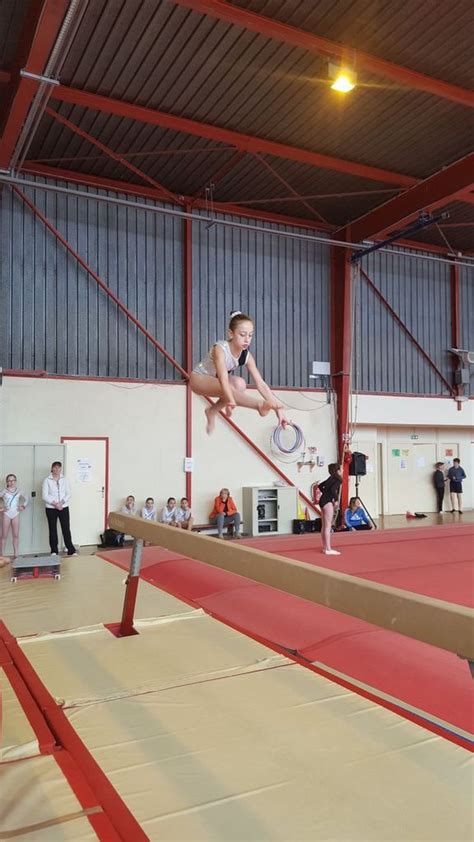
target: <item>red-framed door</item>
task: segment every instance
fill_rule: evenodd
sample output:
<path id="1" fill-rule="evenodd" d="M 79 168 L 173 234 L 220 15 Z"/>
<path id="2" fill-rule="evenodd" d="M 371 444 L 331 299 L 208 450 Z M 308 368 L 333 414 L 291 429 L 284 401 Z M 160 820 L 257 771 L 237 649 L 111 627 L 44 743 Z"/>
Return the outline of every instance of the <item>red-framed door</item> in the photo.
<path id="1" fill-rule="evenodd" d="M 73 539 L 80 547 L 99 543 L 101 532 L 107 527 L 109 488 L 109 437 L 61 436 L 61 441 L 65 446 L 65 473 L 69 481 L 71 490 L 70 512 Z"/>

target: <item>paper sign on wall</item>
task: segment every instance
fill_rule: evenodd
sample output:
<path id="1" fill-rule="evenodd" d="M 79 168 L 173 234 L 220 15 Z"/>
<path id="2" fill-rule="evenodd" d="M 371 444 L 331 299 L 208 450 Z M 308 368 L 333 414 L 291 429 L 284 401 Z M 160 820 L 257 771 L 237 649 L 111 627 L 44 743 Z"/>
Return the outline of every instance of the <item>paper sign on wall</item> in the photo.
<path id="1" fill-rule="evenodd" d="M 366 469 L 367 473 L 374 473 L 374 466 L 372 463 L 368 462 L 366 462 Z"/>
<path id="2" fill-rule="evenodd" d="M 410 453 L 410 450 L 408 449 L 402 449 L 401 452 L 402 457 L 406 457 L 405 458 L 409 457 Z"/>
<path id="3" fill-rule="evenodd" d="M 400 470 L 407 470 L 407 464 L 406 460 L 402 458 L 401 460 L 400 458 Z"/>
<path id="4" fill-rule="evenodd" d="M 416 466 L 419 468 L 424 468 L 426 464 L 425 462 L 425 458 L 423 457 L 418 457 L 416 461 Z"/>
<path id="5" fill-rule="evenodd" d="M 76 460 L 76 469 L 75 474 L 77 482 L 87 483 L 92 481 L 92 465 L 88 458 L 80 458 Z"/>
<path id="6" fill-rule="evenodd" d="M 392 449 L 392 456 L 395 457 L 400 457 L 400 450 L 398 449 Z"/>
<path id="7" fill-rule="evenodd" d="M 453 449 L 445 449 L 445 456 L 452 457 L 453 455 Z"/>

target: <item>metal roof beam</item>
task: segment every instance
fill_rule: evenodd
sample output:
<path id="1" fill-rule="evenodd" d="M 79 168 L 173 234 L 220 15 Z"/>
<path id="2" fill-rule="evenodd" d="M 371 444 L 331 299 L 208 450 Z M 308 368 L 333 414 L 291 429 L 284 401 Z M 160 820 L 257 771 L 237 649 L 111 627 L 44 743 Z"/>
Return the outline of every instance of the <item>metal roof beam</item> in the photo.
<path id="1" fill-rule="evenodd" d="M 326 222 L 323 216 L 304 198 L 299 194 L 281 174 L 277 171 L 275 167 L 260 154 L 256 154 L 255 156 L 275 177 L 282 184 L 292 193 L 293 197 L 297 198 L 312 215 L 321 221 Z"/>
<path id="2" fill-rule="evenodd" d="M 146 186 L 82 172 L 58 168 L 27 161 L 22 165 L 22 172 L 30 173 L 47 178 L 69 181 L 78 184 L 94 188 L 125 193 L 139 197 L 152 199 L 157 202 L 163 201 L 163 196 L 155 189 Z M 215 212 L 234 214 L 242 217 L 272 222 L 283 225 L 291 225 L 326 232 L 334 231 L 335 227 L 322 222 L 245 207 L 237 206 L 230 202 L 213 201 L 213 208 Z M 185 196 L 184 201 L 193 207 L 208 210 L 208 205 L 205 199 Z M 444 254 L 446 249 L 439 249 Z"/>
<path id="3" fill-rule="evenodd" d="M 39 85 L 40 81 L 20 75 L 20 69 L 38 75 L 43 74 L 46 64 L 59 32 L 69 6 L 68 0 L 45 0 L 35 4 L 35 16 L 29 19 L 22 38 L 30 38 L 29 45 L 23 42 L 20 46 L 16 63 L 18 68 L 10 77 L 11 92 L 7 102 L 7 109 L 2 136 L 0 140 L 0 168 L 7 169 L 9 165 L 27 115 Z"/>
<path id="4" fill-rule="evenodd" d="M 149 184 L 161 193 L 163 198 L 174 201 L 178 204 L 183 204 L 183 200 L 154 179 L 129 162 L 119 154 L 103 143 L 54 110 L 47 106 L 44 111 L 52 118 L 60 124 L 68 128 L 80 137 L 86 140 L 106 154 L 106 155 L 122 165 L 127 169 Z"/>
<path id="5" fill-rule="evenodd" d="M 239 26 L 280 42 L 301 48 L 307 51 L 332 58 L 354 61 L 357 66 L 377 75 L 416 90 L 420 90 L 465 106 L 474 107 L 474 92 L 426 75 L 403 66 L 314 34 L 264 16 L 232 5 L 222 0 L 170 0 L 170 2 Z"/>
<path id="6" fill-rule="evenodd" d="M 146 186 L 112 179 L 87 173 L 57 168 L 35 162 L 26 161 L 21 170 L 27 172 L 47 178 L 69 181 L 81 185 L 109 191 L 123 192 L 134 196 L 148 198 L 157 201 L 163 200 L 158 191 Z M 216 212 L 232 214 L 247 218 L 272 222 L 282 225 L 289 225 L 321 231 L 334 232 L 336 227 L 305 218 L 290 216 L 250 207 L 244 207 L 235 203 L 214 201 L 213 206 Z M 397 245 L 434 254 L 447 255 L 447 247 L 419 241 L 407 240 L 397 240 Z M 196 207 L 206 210 L 206 202 L 202 199 L 195 200 L 191 197 L 184 197 L 186 201 L 192 203 Z"/>
<path id="7" fill-rule="evenodd" d="M 347 228 L 352 242 L 358 242 L 390 230 L 394 226 L 407 221 L 422 210 L 431 211 L 457 199 L 461 199 L 472 186 L 474 179 L 474 152 L 448 166 L 406 191 L 366 214 L 350 224 Z"/>
<path id="8" fill-rule="evenodd" d="M 61 85 L 54 87 L 51 93 L 51 99 L 142 122 L 216 141 L 250 153 L 263 153 L 325 169 L 332 170 L 369 179 L 378 182 L 408 187 L 419 182 L 414 177 L 355 162 L 326 155 L 309 150 L 245 134 L 160 111 L 128 102 Z"/>

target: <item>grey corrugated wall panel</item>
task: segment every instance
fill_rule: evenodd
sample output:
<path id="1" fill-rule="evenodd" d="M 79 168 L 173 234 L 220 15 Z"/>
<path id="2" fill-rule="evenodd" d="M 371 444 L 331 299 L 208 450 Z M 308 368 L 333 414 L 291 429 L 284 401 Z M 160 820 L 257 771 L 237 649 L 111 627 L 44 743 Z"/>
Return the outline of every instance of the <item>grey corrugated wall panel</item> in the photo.
<path id="1" fill-rule="evenodd" d="M 6 368 L 47 371 L 56 374 L 128 378 L 181 379 L 175 369 L 105 294 L 24 203 L 5 186 L 2 192 L 0 319 L 1 335 L 10 340 L 1 342 L 1 365 Z M 177 361 L 183 365 L 183 224 L 181 220 L 152 212 L 98 202 L 32 188 L 23 188 L 25 192 L 86 262 Z"/>
<path id="2" fill-rule="evenodd" d="M 450 278 L 448 265 L 424 259 L 415 259 L 405 256 L 376 252 L 363 259 L 360 265 L 447 380 L 452 381 L 450 354 L 448 350 L 451 346 Z M 354 381 L 357 389 L 378 392 L 433 394 L 448 394 L 447 387 L 382 303 L 361 274 L 355 306 L 357 336 L 356 340 Z"/>
<path id="3" fill-rule="evenodd" d="M 467 269 L 461 267 L 459 271 L 459 293 L 460 315 L 460 345 L 462 349 L 474 351 L 474 269 Z M 470 384 L 464 387 L 464 393 L 474 395 L 474 366 L 468 366 L 470 377 Z"/>
<path id="4" fill-rule="evenodd" d="M 255 329 L 252 351 L 259 369 L 267 383 L 274 386 L 307 388 L 315 384 L 309 378 L 312 360 L 329 360 L 330 310 L 329 292 L 330 280 L 329 247 L 323 244 L 215 224 L 209 228 L 193 222 L 193 360 L 201 359 L 217 339 L 225 338 L 230 311 L 235 308 L 247 313 L 254 319 Z M 299 229 L 217 214 L 217 218 L 283 231 L 309 233 L 307 229 Z"/>
<path id="5" fill-rule="evenodd" d="M 461 267 L 459 271 L 460 303 L 460 344 L 463 349 L 474 351 L 474 269 L 467 269 Z"/>

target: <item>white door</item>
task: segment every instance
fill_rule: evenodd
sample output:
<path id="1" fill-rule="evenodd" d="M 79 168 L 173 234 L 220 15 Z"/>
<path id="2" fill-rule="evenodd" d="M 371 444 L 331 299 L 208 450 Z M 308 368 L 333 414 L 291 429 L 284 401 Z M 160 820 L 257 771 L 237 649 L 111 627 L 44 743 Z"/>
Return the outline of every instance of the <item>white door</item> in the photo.
<path id="1" fill-rule="evenodd" d="M 42 485 L 44 478 L 50 474 L 52 461 L 60 461 L 64 466 L 64 446 L 60 444 L 43 444 L 34 446 L 34 487 L 33 528 L 33 544 L 31 552 L 36 553 L 50 553 L 48 524 L 45 513 L 45 506 L 42 499 Z M 58 523 L 59 548 L 63 547 L 62 532 Z"/>
<path id="2" fill-rule="evenodd" d="M 20 514 L 20 554 L 49 553 L 48 529 L 42 497 L 42 480 L 50 473 L 51 463 L 55 461 L 63 461 L 64 447 L 59 444 L 8 444 L 0 447 L 0 480 L 3 486 L 6 473 L 14 473 L 17 477 L 18 487 L 28 495 L 29 501 L 26 510 Z M 6 546 L 6 554 L 12 554 L 11 535 Z"/>
<path id="3" fill-rule="evenodd" d="M 65 457 L 66 473 L 71 489 L 70 513 L 71 517 L 71 530 L 74 543 L 80 546 L 84 546 L 98 544 L 100 540 L 100 533 L 104 531 L 107 514 L 106 507 L 107 485 L 107 439 L 71 439 L 63 438 L 65 445 Z"/>
<path id="4" fill-rule="evenodd" d="M 389 444 L 389 453 L 387 463 L 388 497 L 388 514 L 399 514 L 407 511 L 436 512 L 436 498 L 433 483 L 434 464 L 436 460 L 436 443 L 416 443 L 404 441 L 399 442 L 391 440 Z"/>

